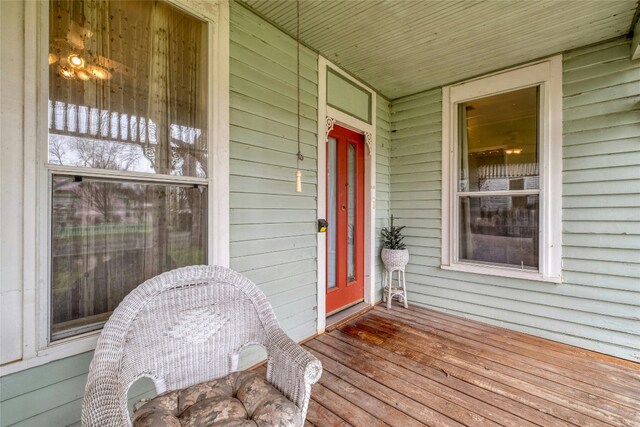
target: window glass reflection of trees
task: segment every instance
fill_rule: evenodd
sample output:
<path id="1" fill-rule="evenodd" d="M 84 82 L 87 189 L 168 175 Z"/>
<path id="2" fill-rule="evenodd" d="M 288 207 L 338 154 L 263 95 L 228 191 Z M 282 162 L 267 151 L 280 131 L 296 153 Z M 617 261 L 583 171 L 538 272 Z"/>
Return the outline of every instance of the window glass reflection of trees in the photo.
<path id="1" fill-rule="evenodd" d="M 163 2 L 90 0 L 82 1 L 57 0 L 50 3 L 49 101 L 48 106 L 49 148 L 49 163 L 59 165 L 186 176 L 206 177 L 206 62 L 203 57 L 206 50 L 206 25 Z M 73 61 L 76 57 L 80 65 L 74 68 Z"/>
<path id="2" fill-rule="evenodd" d="M 52 175 L 51 250 L 51 339 L 55 340 L 100 328 L 111 312 L 132 289 L 150 277 L 180 266 L 206 263 L 207 186 L 197 186 L 207 175 L 207 95 L 206 24 L 161 1 L 53 0 L 49 4 L 49 37 L 48 166 Z M 155 174 L 165 183 L 145 182 L 142 175 L 133 177 L 137 173 Z M 194 179 L 193 183 L 171 182 L 175 176 Z M 75 178 L 68 168 L 77 169 L 78 176 L 90 168 L 90 174 Z M 104 171 L 120 171 L 119 178 L 105 176 Z"/>
<path id="3" fill-rule="evenodd" d="M 54 175 L 53 182 L 52 250 L 52 339 L 58 339 L 68 335 L 99 328 L 126 294 L 142 282 L 161 272 L 188 265 L 205 263 L 206 205 L 206 192 L 197 187 L 95 180 L 86 178 L 79 182 L 72 177 Z"/>

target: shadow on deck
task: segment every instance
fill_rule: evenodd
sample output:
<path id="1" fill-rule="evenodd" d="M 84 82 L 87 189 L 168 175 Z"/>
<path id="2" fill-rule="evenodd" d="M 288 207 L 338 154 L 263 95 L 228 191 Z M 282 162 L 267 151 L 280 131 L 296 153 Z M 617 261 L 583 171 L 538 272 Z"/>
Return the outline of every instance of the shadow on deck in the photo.
<path id="1" fill-rule="evenodd" d="M 306 425 L 327 426 L 462 426 L 567 426 L 640 426 L 640 365 L 540 338 L 421 308 L 411 307 L 407 310 L 396 306 L 389 311 L 379 305 L 374 310 L 306 343 L 305 347 L 322 361 L 324 372 L 320 382 L 314 386 Z"/>

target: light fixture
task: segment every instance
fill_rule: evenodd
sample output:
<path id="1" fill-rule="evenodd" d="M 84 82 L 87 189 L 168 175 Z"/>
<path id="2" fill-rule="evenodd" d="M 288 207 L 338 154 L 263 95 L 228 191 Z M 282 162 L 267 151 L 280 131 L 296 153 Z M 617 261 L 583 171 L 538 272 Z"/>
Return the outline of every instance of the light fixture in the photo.
<path id="1" fill-rule="evenodd" d="M 295 191 L 299 193 L 302 191 L 301 182 L 301 178 L 300 161 L 305 160 L 301 152 L 300 131 L 301 124 L 300 117 L 300 0 L 296 0 L 296 26 L 297 34 L 296 32 L 297 64 L 297 150 L 297 159 L 296 166 L 297 164 L 296 177 L 296 187 Z"/>
<path id="2" fill-rule="evenodd" d="M 302 171 L 298 170 L 296 172 L 296 192 L 300 192 L 302 191 L 301 186 L 301 172 Z"/>
<path id="3" fill-rule="evenodd" d="M 75 74 L 74 70 L 73 70 L 69 68 L 60 66 L 61 67 L 58 67 L 59 74 L 66 79 L 71 79 L 75 78 L 76 74 Z"/>
<path id="4" fill-rule="evenodd" d="M 80 80 L 85 81 L 89 80 L 91 76 L 83 69 L 75 71 L 76 75 Z"/>
<path id="5" fill-rule="evenodd" d="M 70 66 L 74 68 L 82 68 L 85 64 L 85 60 L 80 56 L 79 55 L 74 53 L 75 54 L 70 54 L 67 58 L 67 60 Z"/>
<path id="6" fill-rule="evenodd" d="M 103 58 L 99 56 L 95 57 L 67 40 L 55 39 L 50 46 L 51 50 L 48 54 L 48 61 L 49 65 L 56 66 L 58 74 L 67 79 L 77 79 L 83 81 L 87 81 L 92 79 L 103 80 L 107 80 L 112 78 L 112 74 L 109 70 L 101 61 Z"/>
<path id="7" fill-rule="evenodd" d="M 111 73 L 104 68 L 96 65 L 91 65 L 86 67 L 86 69 L 89 73 L 92 76 L 98 79 L 102 80 L 106 80 L 111 78 L 112 77 Z"/>
<path id="8" fill-rule="evenodd" d="M 519 154 L 524 150 L 520 147 L 517 146 L 521 144 L 520 131 L 512 130 L 506 134 L 509 140 L 507 142 L 511 147 L 504 149 L 504 152 L 509 155 L 514 154 Z"/>

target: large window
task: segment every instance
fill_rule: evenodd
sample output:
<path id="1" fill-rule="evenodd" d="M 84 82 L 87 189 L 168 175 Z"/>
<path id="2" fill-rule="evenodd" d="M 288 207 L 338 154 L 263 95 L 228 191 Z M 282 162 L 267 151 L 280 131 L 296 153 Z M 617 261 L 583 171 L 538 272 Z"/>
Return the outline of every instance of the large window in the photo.
<path id="1" fill-rule="evenodd" d="M 54 0 L 49 5 L 49 35 L 48 168 L 50 196 L 50 340 L 54 341 L 100 328 L 109 315 L 127 293 L 144 280 L 176 267 L 206 263 L 208 169 L 207 106 L 207 24 L 161 1 Z"/>
<path id="2" fill-rule="evenodd" d="M 560 146 L 559 125 L 561 121 L 559 81 L 557 61 L 552 60 L 445 88 L 443 92 L 443 170 L 443 267 L 473 272 L 546 280 L 559 280 L 559 240 Z"/>
<path id="3" fill-rule="evenodd" d="M 458 104 L 458 139 L 457 162 L 459 170 L 457 194 L 459 214 L 458 257 L 460 261 L 512 266 L 529 269 L 537 269 L 539 265 L 539 250 L 538 246 L 539 218 L 538 94 L 539 86 L 527 88 L 472 100 Z"/>

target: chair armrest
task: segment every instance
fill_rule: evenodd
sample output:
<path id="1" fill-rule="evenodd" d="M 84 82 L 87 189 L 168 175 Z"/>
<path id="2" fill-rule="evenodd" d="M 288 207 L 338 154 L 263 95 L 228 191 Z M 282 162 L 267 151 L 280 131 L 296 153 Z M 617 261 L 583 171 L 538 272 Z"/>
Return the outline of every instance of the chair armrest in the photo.
<path id="1" fill-rule="evenodd" d="M 320 379 L 322 372 L 322 365 L 320 361 L 297 343 L 291 339 L 279 328 L 273 328 L 269 334 L 269 341 L 267 347 L 268 356 L 267 379 L 288 398 L 298 406 L 302 412 L 305 417 L 311 393 L 311 386 Z"/>

